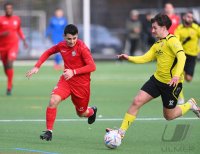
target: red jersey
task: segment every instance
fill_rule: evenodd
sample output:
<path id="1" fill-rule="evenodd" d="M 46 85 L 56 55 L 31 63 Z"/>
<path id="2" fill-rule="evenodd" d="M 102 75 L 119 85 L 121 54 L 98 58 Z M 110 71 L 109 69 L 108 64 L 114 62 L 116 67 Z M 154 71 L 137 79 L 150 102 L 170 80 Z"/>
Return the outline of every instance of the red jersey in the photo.
<path id="1" fill-rule="evenodd" d="M 180 22 L 180 17 L 177 15 L 174 14 L 168 17 L 171 19 L 172 23 L 172 24 L 168 31 L 169 31 L 170 34 L 174 34 L 175 29 L 177 28 Z"/>
<path id="2" fill-rule="evenodd" d="M 0 16 L 0 34 L 5 33 L 3 32 L 7 32 L 10 33 L 6 36 L 4 36 L 0 37 L 0 48 L 8 46 L 10 46 L 10 44 L 13 44 L 18 43 L 19 39 L 19 35 L 21 39 L 25 39 L 25 37 L 21 29 L 21 21 L 19 17 L 17 16 L 9 16 L 11 17 L 4 16 Z"/>
<path id="3" fill-rule="evenodd" d="M 96 68 L 96 66 L 93 59 L 89 49 L 87 47 L 81 40 L 77 40 L 77 41 L 74 47 L 69 47 L 66 42 L 67 41 L 63 41 L 59 43 L 51 48 L 45 51 L 39 59 L 35 66 L 39 68 L 44 61 L 48 59 L 49 55 L 50 57 L 51 55 L 59 52 L 63 58 L 64 64 L 65 69 L 71 69 L 76 71 L 76 75 L 74 75 L 71 79 L 67 80 L 70 84 L 76 84 L 74 85 L 81 84 L 88 84 L 90 81 L 90 72 L 94 71 Z"/>

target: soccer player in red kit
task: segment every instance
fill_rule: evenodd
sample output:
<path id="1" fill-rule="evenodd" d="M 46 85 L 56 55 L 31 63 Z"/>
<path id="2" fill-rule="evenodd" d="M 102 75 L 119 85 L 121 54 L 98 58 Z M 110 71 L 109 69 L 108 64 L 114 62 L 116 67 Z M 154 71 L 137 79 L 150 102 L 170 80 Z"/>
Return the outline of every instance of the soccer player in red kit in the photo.
<path id="1" fill-rule="evenodd" d="M 13 15 L 13 5 L 10 3 L 6 3 L 4 6 L 5 15 L 4 16 L 0 16 L 0 57 L 2 61 L 4 69 L 4 71 L 7 77 L 7 95 L 11 95 L 12 85 L 14 72 L 13 67 L 13 63 L 17 56 L 18 50 L 19 37 L 23 40 L 24 46 L 27 47 L 27 46 L 24 35 L 21 29 L 21 22 L 19 17 Z"/>
<path id="2" fill-rule="evenodd" d="M 96 70 L 96 66 L 89 50 L 86 46 L 82 41 L 78 39 L 78 28 L 74 25 L 70 24 L 65 27 L 64 32 L 64 36 L 65 40 L 61 42 L 49 49 L 44 52 L 35 65 L 31 70 L 27 72 L 26 76 L 29 78 L 34 74 L 37 73 L 40 67 L 44 61 L 48 59 L 51 55 L 59 52 L 63 58 L 64 64 L 64 72 L 61 76 L 60 79 L 55 87 L 52 92 L 49 104 L 46 110 L 46 131 L 39 137 L 43 140 L 47 140 L 48 141 L 52 139 L 52 133 L 54 122 L 56 117 L 57 107 L 61 101 L 66 100 L 70 95 L 72 101 L 74 105 L 78 116 L 83 117 L 88 117 L 88 123 L 91 124 L 95 122 L 97 109 L 96 107 L 88 107 L 90 96 L 90 73 Z"/>
<path id="3" fill-rule="evenodd" d="M 173 10 L 175 10 L 173 5 L 171 4 L 173 3 L 166 3 L 164 9 L 165 14 L 168 15 L 168 16 L 172 22 L 172 24 L 168 31 L 169 31 L 170 34 L 174 34 L 174 32 L 180 23 L 180 18 L 176 13 L 175 15 L 175 11 Z"/>

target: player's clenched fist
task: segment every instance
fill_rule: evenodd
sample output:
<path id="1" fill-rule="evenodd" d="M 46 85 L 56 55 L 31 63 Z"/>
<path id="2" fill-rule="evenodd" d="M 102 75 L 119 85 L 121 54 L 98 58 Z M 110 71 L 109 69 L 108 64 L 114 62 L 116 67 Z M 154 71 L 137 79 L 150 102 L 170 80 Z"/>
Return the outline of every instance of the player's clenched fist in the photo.
<path id="1" fill-rule="evenodd" d="M 73 70 L 69 69 L 65 69 L 63 75 L 66 80 L 69 80 L 72 76 L 73 78 L 74 74 Z"/>

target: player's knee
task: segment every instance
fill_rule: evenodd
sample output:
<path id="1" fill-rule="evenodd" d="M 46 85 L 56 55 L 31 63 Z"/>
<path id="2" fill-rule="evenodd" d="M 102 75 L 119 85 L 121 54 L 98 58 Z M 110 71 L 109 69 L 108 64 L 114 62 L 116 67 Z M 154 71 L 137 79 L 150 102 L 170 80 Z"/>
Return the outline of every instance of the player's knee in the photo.
<path id="1" fill-rule="evenodd" d="M 168 121 L 175 119 L 174 118 L 174 117 L 168 114 L 164 114 L 164 118 Z"/>
<path id="2" fill-rule="evenodd" d="M 77 111 L 77 115 L 80 117 L 85 117 L 85 113 L 82 113 Z"/>
<path id="3" fill-rule="evenodd" d="M 142 105 L 142 101 L 140 97 L 135 97 L 133 101 L 133 104 L 131 105 L 138 107 L 138 108 Z"/>
<path id="4" fill-rule="evenodd" d="M 192 76 L 187 75 L 186 74 L 185 79 L 187 82 L 191 82 L 193 78 Z"/>
<path id="5" fill-rule="evenodd" d="M 12 60 L 8 60 L 8 62 L 7 62 L 5 67 L 7 68 L 5 69 L 9 69 L 13 68 L 13 61 Z"/>
<path id="6" fill-rule="evenodd" d="M 56 108 L 60 102 L 61 100 L 61 98 L 56 96 L 52 96 L 49 103 L 49 107 Z"/>

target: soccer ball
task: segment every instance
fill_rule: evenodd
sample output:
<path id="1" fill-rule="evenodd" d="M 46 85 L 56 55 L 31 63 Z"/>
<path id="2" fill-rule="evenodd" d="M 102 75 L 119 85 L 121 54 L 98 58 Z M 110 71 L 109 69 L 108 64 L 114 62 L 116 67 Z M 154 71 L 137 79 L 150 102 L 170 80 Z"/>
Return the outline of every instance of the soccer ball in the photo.
<path id="1" fill-rule="evenodd" d="M 114 149 L 118 147 L 119 145 L 120 147 L 121 141 L 121 136 L 116 130 L 112 130 L 112 131 L 107 132 L 104 137 L 104 140 L 105 146 L 111 149 Z"/>

